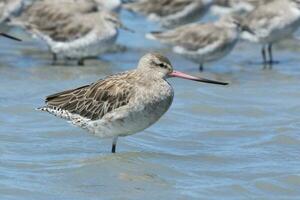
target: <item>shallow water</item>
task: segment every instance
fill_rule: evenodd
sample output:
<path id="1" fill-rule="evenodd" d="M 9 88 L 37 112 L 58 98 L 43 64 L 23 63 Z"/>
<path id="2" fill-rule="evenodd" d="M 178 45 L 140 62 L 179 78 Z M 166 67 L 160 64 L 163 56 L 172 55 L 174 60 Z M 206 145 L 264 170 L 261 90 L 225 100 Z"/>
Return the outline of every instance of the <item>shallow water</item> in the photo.
<path id="1" fill-rule="evenodd" d="M 152 50 L 162 51 L 171 59 L 176 69 L 199 75 L 196 65 L 174 54 L 167 48 L 155 42 L 144 40 L 143 35 L 146 31 L 158 29 L 154 25 L 125 12 L 121 15 L 128 26 L 137 30 L 135 34 L 121 32 L 119 43 L 129 46 L 125 53 L 103 55 L 101 59 L 88 61 L 85 67 L 71 66 L 51 66 L 51 57 L 47 52 L 46 47 L 19 30 L 10 31 L 24 38 L 24 43 L 18 43 L 1 38 L 0 86 L 0 199 L 115 199 L 285 199 L 299 199 L 300 193 L 300 92 L 299 88 L 300 80 L 300 45 L 295 41 L 287 41 L 276 46 L 275 56 L 282 62 L 271 70 L 263 70 L 260 64 L 260 46 L 242 42 L 237 47 L 232 54 L 221 61 L 209 64 L 202 76 L 230 82 L 228 87 L 201 84 L 175 79 L 170 81 L 175 89 L 175 99 L 171 108 L 157 124 L 138 134 L 120 139 L 118 143 L 118 153 L 113 156 L 110 152 L 111 140 L 101 140 L 52 116 L 33 110 L 42 104 L 45 95 L 92 82 L 107 75 L 132 68 L 143 54 Z"/>

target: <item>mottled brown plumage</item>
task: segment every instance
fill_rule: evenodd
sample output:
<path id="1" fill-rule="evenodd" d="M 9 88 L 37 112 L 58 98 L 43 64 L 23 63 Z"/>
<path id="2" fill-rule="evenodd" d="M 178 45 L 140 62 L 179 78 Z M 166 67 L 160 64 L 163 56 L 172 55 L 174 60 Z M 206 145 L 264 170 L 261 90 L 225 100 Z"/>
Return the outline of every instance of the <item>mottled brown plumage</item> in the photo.
<path id="1" fill-rule="evenodd" d="M 97 7 L 93 1 L 94 0 L 55 0 L 51 1 L 47 0 L 41 0 L 43 1 L 38 1 L 34 3 L 28 7 L 22 13 L 22 15 L 12 20 L 12 24 L 19 25 L 25 28 L 30 29 L 37 29 L 43 32 L 58 30 L 64 27 L 68 22 L 68 20 L 76 15 L 81 14 L 89 13 L 97 11 Z"/>
<path id="2" fill-rule="evenodd" d="M 149 19 L 154 21 L 158 21 L 164 26 L 170 27 L 171 26 L 175 26 L 196 20 L 198 18 L 202 17 L 207 11 L 212 4 L 213 0 L 144 0 L 136 2 L 123 5 L 127 9 L 131 11 L 136 12 L 149 17 Z"/>
<path id="3" fill-rule="evenodd" d="M 274 0 L 216 0 L 215 3 L 215 5 L 227 7 L 233 7 L 239 5 L 237 4 L 242 4 L 242 3 L 246 5 L 247 4 L 251 5 L 255 7 L 256 7 L 263 4 L 273 1 Z"/>
<path id="4" fill-rule="evenodd" d="M 171 0 L 150 0 L 148 1 L 140 1 L 135 3 L 130 6 L 132 6 L 132 10 L 134 10 L 146 15 L 149 14 L 154 13 L 161 17 L 170 15 L 183 10 L 186 6 L 194 2 L 196 0 L 181 0 L 177 1 Z"/>
<path id="5" fill-rule="evenodd" d="M 244 15 L 256 9 L 259 6 L 273 1 L 275 0 L 215 0 L 215 2 L 212 8 L 212 13 L 215 14 L 219 15 L 230 14 L 235 14 Z"/>
<path id="6" fill-rule="evenodd" d="M 48 96 L 46 100 L 47 105 L 52 107 L 61 109 L 66 110 L 73 114 L 77 114 L 88 119 L 93 120 L 101 119 L 104 115 L 119 107 L 127 105 L 130 100 L 130 98 L 134 95 L 133 84 L 135 73 L 131 72 L 132 73 L 123 73 L 108 77 L 106 79 L 98 81 L 89 85 L 83 86 L 75 89 L 69 90 Z"/>
<path id="7" fill-rule="evenodd" d="M 190 51 L 195 51 L 202 48 L 206 47 L 218 41 L 222 40 L 222 43 L 224 43 L 227 37 L 226 32 L 223 27 L 219 26 L 214 26 L 216 25 L 211 23 L 207 24 L 200 24 L 191 24 L 182 26 L 175 29 L 164 32 L 153 32 L 152 35 L 158 40 L 163 43 L 175 46 L 180 46 Z"/>
<path id="8" fill-rule="evenodd" d="M 57 26 L 52 29 L 45 29 L 42 27 L 36 27 L 36 31 L 37 30 L 41 33 L 46 35 L 54 41 L 61 42 L 69 42 L 85 36 L 96 28 L 100 29 L 103 22 L 105 20 L 102 12 L 97 12 L 93 13 L 81 14 L 76 15 L 71 18 L 68 18 L 64 20 Z M 118 19 L 117 15 L 113 13 L 110 14 L 115 17 Z"/>

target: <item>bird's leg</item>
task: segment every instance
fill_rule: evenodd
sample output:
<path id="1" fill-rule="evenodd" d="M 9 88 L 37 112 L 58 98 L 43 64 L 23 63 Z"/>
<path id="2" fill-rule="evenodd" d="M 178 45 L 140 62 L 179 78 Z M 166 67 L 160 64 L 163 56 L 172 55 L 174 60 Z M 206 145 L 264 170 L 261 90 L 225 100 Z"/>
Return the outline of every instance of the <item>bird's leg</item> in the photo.
<path id="1" fill-rule="evenodd" d="M 199 67 L 199 71 L 202 72 L 203 72 L 204 69 L 203 64 L 204 63 L 200 63 Z"/>
<path id="2" fill-rule="evenodd" d="M 56 53 L 52 53 L 52 65 L 55 65 L 57 61 L 57 54 Z"/>
<path id="3" fill-rule="evenodd" d="M 273 62 L 272 48 L 272 44 L 269 44 L 268 46 L 269 60 L 269 68 L 272 69 L 272 67 L 274 60 Z"/>
<path id="4" fill-rule="evenodd" d="M 111 152 L 114 153 L 116 152 L 116 148 L 118 137 L 119 136 L 117 136 L 113 138 L 112 148 Z"/>
<path id="5" fill-rule="evenodd" d="M 265 47 L 263 44 L 262 50 L 263 64 L 263 69 L 265 69 L 267 65 L 267 61 Z"/>
<path id="6" fill-rule="evenodd" d="M 84 66 L 84 58 L 80 58 L 78 61 L 78 65 L 80 66 Z"/>

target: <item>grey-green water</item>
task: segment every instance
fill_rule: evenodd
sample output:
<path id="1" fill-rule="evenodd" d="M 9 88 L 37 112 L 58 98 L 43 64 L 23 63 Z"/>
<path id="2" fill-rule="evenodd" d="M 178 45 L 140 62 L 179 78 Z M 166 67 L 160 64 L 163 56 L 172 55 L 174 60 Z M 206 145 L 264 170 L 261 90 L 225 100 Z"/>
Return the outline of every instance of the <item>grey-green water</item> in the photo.
<path id="1" fill-rule="evenodd" d="M 135 34 L 121 32 L 119 43 L 128 45 L 128 52 L 103 55 L 101 60 L 88 61 L 86 66 L 51 66 L 50 56 L 43 45 L 16 29 L 11 31 L 25 39 L 24 43 L 18 43 L 1 38 L 0 65 L 0 199 L 43 199 L 47 200 L 70 199 L 74 200 L 95 199 L 222 199 L 300 199 L 300 68 L 299 45 L 297 41 L 287 41 L 277 46 L 275 56 L 282 62 L 271 70 L 262 70 L 260 64 L 260 46 L 241 42 L 231 55 L 218 62 L 209 64 L 203 74 L 197 73 L 197 66 L 174 54 L 166 48 L 154 42 L 143 39 L 143 33 L 158 28 L 127 13 L 121 15 L 127 25 L 137 30 Z M 174 68 L 193 74 L 231 82 L 229 87 L 207 85 L 175 79 L 170 81 L 175 88 L 175 99 L 171 108 L 158 123 L 141 133 L 120 139 L 118 145 L 118 154 L 112 155 L 110 151 L 111 140 L 101 140 L 52 116 L 33 110 L 42 104 L 45 95 L 89 83 L 110 74 L 129 69 L 135 66 L 140 56 L 151 50 L 161 50 L 172 60 Z"/>

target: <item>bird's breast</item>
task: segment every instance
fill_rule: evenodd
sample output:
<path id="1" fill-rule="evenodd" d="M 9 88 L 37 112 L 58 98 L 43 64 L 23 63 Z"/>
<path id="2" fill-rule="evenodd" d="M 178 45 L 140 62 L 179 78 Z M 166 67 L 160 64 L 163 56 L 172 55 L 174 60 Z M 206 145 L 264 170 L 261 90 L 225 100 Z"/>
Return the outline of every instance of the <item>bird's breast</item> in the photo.
<path id="1" fill-rule="evenodd" d="M 155 82 L 150 85 L 146 85 L 139 88 L 136 94 L 135 103 L 141 105 L 141 108 L 145 109 L 146 112 L 153 113 L 162 114 L 168 109 L 171 104 L 173 100 L 174 93 L 173 89 L 170 84 L 165 81 L 157 83 L 155 83 Z M 160 112 L 163 111 L 163 113 Z"/>
<path id="2" fill-rule="evenodd" d="M 154 83 L 147 87 L 143 84 L 139 86 L 136 86 L 135 95 L 131 99 L 129 104 L 125 107 L 120 108 L 113 112 L 105 116 L 103 119 L 92 122 L 90 126 L 90 131 L 96 135 L 102 137 L 124 136 L 133 134 L 141 131 L 147 128 L 153 124 L 160 119 L 163 114 L 167 111 L 172 103 L 173 97 L 173 89 L 168 83 L 164 81 L 166 83 Z"/>
<path id="3" fill-rule="evenodd" d="M 174 94 L 172 87 L 166 82 L 165 83 L 154 85 L 150 87 L 146 88 L 140 88 L 139 93 L 140 94 L 136 94 L 135 103 L 133 111 L 135 114 L 139 115 L 139 123 L 144 125 L 142 126 L 147 127 L 154 123 L 168 110 L 172 103 Z"/>

